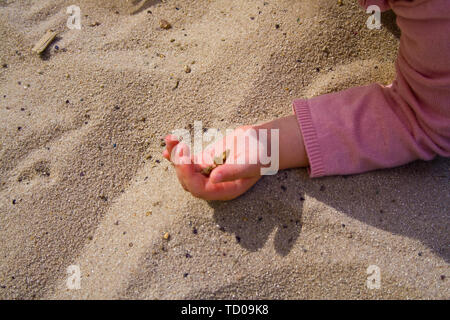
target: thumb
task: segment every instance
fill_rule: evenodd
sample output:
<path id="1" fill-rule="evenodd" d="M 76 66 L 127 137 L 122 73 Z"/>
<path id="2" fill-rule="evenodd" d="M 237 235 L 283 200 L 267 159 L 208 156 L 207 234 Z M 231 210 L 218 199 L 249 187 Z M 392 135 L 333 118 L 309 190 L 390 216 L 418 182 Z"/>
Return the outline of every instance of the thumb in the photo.
<path id="1" fill-rule="evenodd" d="M 237 180 L 240 179 L 254 177 L 260 175 L 259 169 L 257 165 L 239 164 L 224 164 L 219 166 L 211 172 L 210 178 L 212 183 L 217 183 Z"/>

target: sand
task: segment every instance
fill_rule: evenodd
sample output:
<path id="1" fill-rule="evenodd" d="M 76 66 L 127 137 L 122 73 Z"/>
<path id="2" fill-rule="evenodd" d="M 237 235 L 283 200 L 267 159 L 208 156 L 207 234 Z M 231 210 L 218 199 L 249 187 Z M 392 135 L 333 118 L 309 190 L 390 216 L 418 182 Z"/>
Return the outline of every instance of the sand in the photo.
<path id="1" fill-rule="evenodd" d="M 382 30 L 368 30 L 365 25 L 367 16 L 353 0 L 344 0 L 342 7 L 332 0 L 205 1 L 147 1 L 138 11 L 132 1 L 73 1 L 53 0 L 25 1 L 1 0 L 0 5 L 1 59 L 0 74 L 0 299 L 202 299 L 207 298 L 250 299 L 339 299 L 450 298 L 449 249 L 450 160 L 438 158 L 430 162 L 416 162 L 399 168 L 346 177 L 309 178 L 305 169 L 289 170 L 265 177 L 244 196 L 229 202 L 204 202 L 186 193 L 178 183 L 172 167 L 163 157 L 160 138 L 174 129 L 187 127 L 201 120 L 204 126 L 223 129 L 260 122 L 291 114 L 292 99 L 310 97 L 372 82 L 390 83 L 395 75 L 394 63 L 399 41 L 393 13 L 384 13 Z M 30 50 L 49 27 L 60 33 L 41 58 Z M 68 30 L 66 7 L 79 4 L 82 14 L 82 30 Z M 81 267 L 81 289 L 71 291 L 66 284 L 70 264 Z M 381 276 L 380 289 L 369 289 L 366 284 L 368 266 L 378 265 Z M 166 31 L 158 26 L 161 19 L 169 21 L 173 27 Z M 184 72 L 187 64 L 192 72 Z"/>

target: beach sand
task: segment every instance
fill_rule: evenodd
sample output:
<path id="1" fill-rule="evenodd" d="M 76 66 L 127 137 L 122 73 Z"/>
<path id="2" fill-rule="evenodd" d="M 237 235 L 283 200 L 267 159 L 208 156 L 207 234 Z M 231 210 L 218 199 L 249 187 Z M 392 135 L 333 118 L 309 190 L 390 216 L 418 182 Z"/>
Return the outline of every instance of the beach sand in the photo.
<path id="1" fill-rule="evenodd" d="M 449 257 L 450 159 L 438 158 L 430 162 L 416 162 L 399 168 L 346 177 L 309 178 L 306 169 L 287 170 L 262 179 L 246 194 L 231 202 L 207 202 L 195 198 L 181 188 L 172 167 L 162 156 L 161 138 L 173 129 L 186 128 L 201 120 L 205 128 L 234 128 L 292 114 L 292 100 L 377 82 L 388 85 L 396 75 L 394 63 L 399 41 L 393 12 L 384 13 L 382 30 L 369 30 L 365 25 L 368 15 L 352 0 L 344 0 L 341 7 L 335 0 L 195 1 L 148 1 L 139 9 L 133 1 L 53 0 L 27 1 L 0 0 L 0 118 L 0 299 L 202 299 L 206 298 L 251 299 L 349 298 L 354 299 L 450 298 Z M 39 58 L 30 49 L 49 28 L 59 31 L 59 36 Z M 71 30 L 66 26 L 68 6 L 75 4 L 81 8 L 82 30 Z M 67 287 L 67 267 L 77 264 L 81 272 L 81 288 L 73 291 Z M 373 264 L 379 268 L 381 279 L 379 290 L 367 288 L 367 268 Z M 160 19 L 166 19 L 173 27 L 167 30 L 160 28 Z"/>

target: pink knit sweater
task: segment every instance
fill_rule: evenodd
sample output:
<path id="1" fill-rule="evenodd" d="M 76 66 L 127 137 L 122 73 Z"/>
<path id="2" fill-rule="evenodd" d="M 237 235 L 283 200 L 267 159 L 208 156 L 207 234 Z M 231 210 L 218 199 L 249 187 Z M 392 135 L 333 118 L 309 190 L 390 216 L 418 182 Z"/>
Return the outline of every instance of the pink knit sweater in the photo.
<path id="1" fill-rule="evenodd" d="M 354 174 L 376 169 L 399 166 L 417 159 L 430 160 L 437 155 L 450 157 L 450 0 L 359 0 L 364 7 L 375 3 L 383 10 L 391 8 L 397 14 L 397 23 L 401 30 L 400 47 L 396 63 L 397 76 L 392 84 L 386 87 L 378 84 L 355 88 L 306 100 L 294 100 L 293 105 L 303 136 L 310 164 L 310 177 L 341 174 Z"/>

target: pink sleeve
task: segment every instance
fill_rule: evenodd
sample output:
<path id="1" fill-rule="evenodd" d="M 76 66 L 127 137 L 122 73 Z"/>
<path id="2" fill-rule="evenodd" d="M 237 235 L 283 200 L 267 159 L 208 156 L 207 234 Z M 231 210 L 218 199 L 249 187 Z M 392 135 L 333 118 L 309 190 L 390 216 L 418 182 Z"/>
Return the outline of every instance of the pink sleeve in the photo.
<path id="1" fill-rule="evenodd" d="M 437 155 L 450 157 L 450 0 L 399 0 L 389 2 L 397 17 L 397 22 L 402 32 L 400 47 L 396 64 L 397 72 L 396 78 L 392 85 L 385 87 L 375 84 L 369 86 L 353 88 L 342 92 L 324 95 L 308 100 L 295 100 L 293 105 L 303 136 L 310 164 L 310 176 L 315 177 L 328 175 L 360 173 L 371 170 L 402 165 L 417 159 L 430 160 Z"/>
<path id="2" fill-rule="evenodd" d="M 366 9 L 367 9 L 367 7 L 371 5 L 375 5 L 379 6 L 381 11 L 385 11 L 389 9 L 390 9 L 390 7 L 387 0 L 359 0 L 360 5 Z"/>

